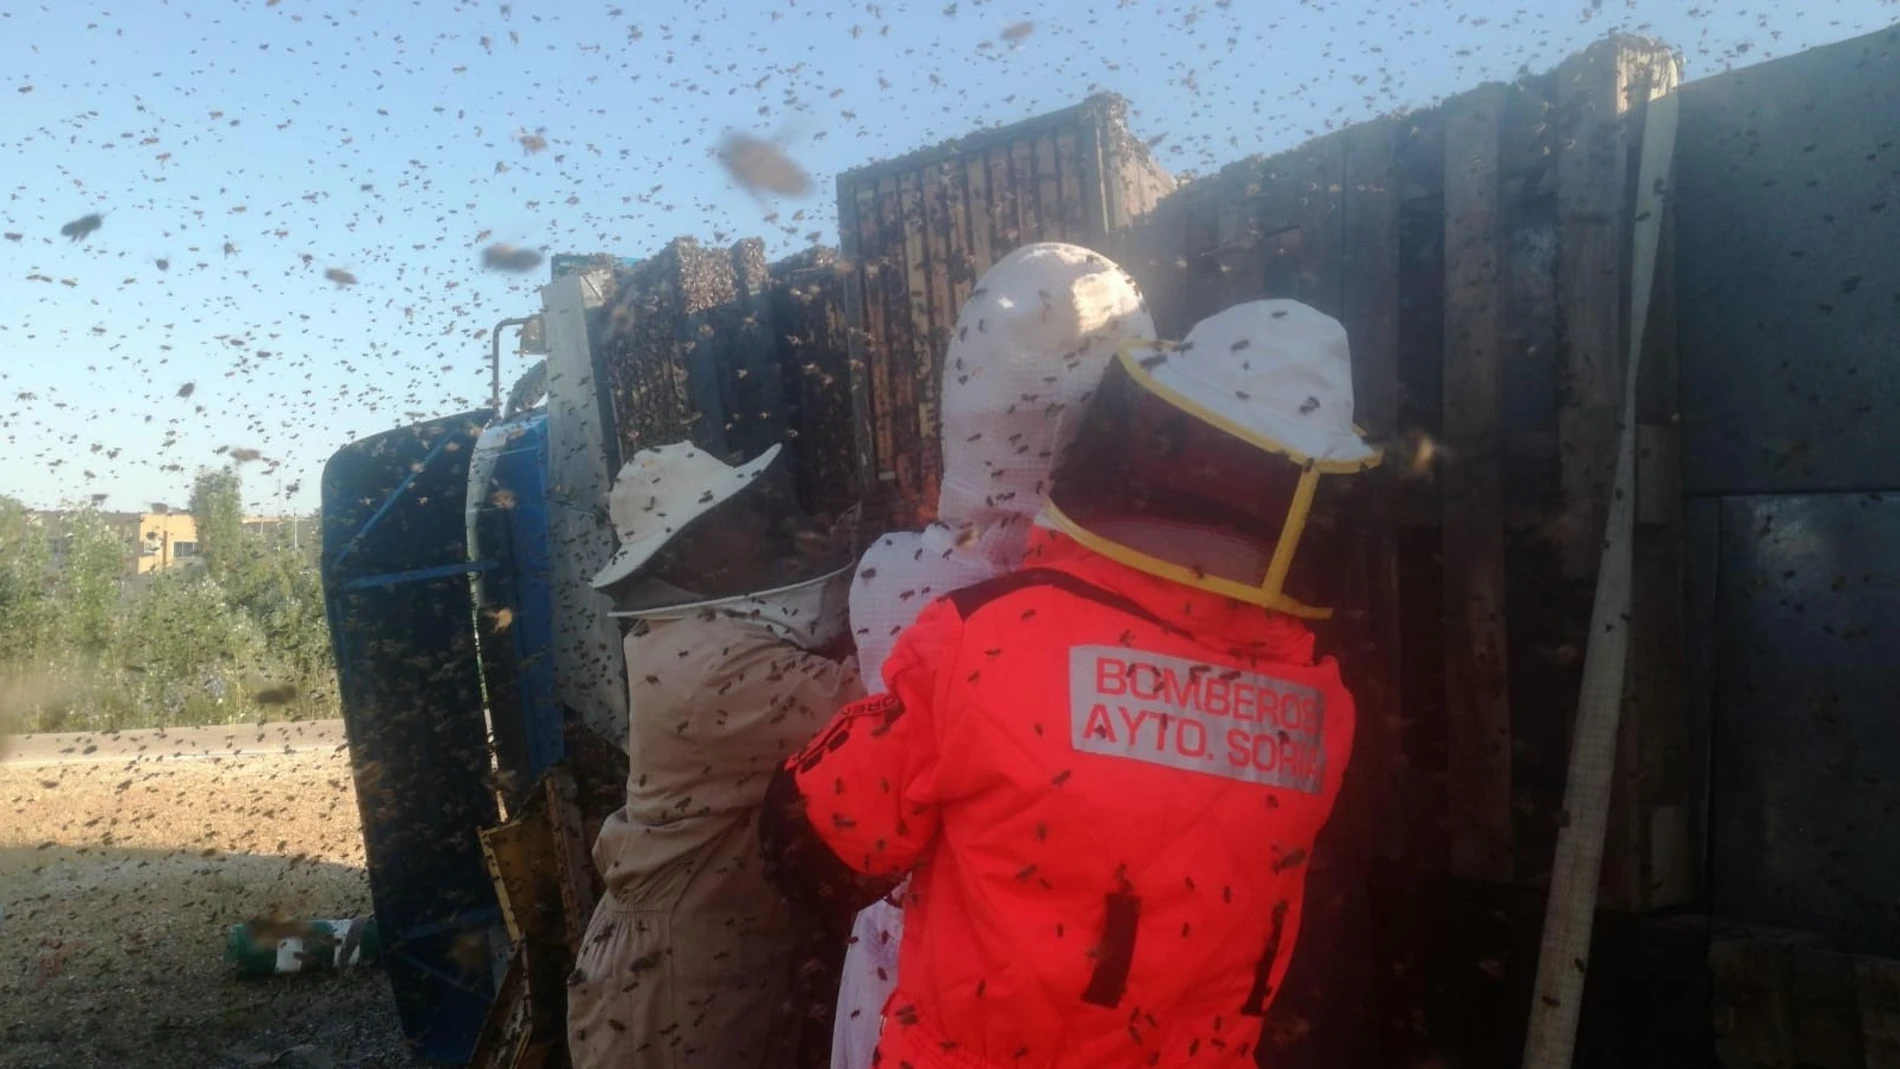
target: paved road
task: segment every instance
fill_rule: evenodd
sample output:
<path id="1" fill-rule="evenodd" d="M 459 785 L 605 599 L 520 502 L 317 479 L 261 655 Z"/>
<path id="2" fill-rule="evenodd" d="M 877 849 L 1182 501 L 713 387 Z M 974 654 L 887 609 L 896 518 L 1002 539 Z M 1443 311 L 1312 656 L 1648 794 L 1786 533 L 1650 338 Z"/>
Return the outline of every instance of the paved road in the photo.
<path id="1" fill-rule="evenodd" d="M 341 719 L 264 725 L 242 725 L 112 732 L 45 734 L 0 737 L 0 765 L 29 767 L 81 763 L 196 760 L 335 750 L 347 745 Z"/>

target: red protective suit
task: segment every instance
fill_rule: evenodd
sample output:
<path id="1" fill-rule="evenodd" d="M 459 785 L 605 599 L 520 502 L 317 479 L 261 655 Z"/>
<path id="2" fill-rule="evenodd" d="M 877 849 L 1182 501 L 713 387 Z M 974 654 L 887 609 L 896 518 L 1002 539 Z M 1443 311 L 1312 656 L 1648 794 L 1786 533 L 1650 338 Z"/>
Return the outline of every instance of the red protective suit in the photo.
<path id="1" fill-rule="evenodd" d="M 898 975 L 879 1049 L 885 1067 L 1250 1066 L 1263 1015 L 1287 966 L 1299 926 L 1306 859 L 1337 795 L 1353 744 L 1354 708 L 1331 659 L 1314 662 L 1312 634 L 1296 619 L 1134 571 L 1048 531 L 1036 531 L 1025 570 L 936 601 L 902 637 L 884 671 L 890 691 L 847 707 L 779 776 L 765 829 L 767 851 L 884 878 L 915 869 Z"/>

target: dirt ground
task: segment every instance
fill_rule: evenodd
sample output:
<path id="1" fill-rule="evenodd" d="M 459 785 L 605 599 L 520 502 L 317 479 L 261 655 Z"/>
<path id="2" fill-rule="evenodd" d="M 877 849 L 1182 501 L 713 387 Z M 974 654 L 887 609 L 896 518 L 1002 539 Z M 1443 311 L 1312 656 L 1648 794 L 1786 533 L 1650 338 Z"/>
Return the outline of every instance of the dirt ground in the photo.
<path id="1" fill-rule="evenodd" d="M 400 1066 L 408 1063 L 386 982 L 376 969 L 241 981 L 222 960 L 227 928 L 251 917 L 333 918 L 367 914 L 370 910 L 356 806 L 345 753 L 319 752 L 168 761 L 162 756 L 88 764 L 0 765 L 0 1069 L 56 1067 Z"/>

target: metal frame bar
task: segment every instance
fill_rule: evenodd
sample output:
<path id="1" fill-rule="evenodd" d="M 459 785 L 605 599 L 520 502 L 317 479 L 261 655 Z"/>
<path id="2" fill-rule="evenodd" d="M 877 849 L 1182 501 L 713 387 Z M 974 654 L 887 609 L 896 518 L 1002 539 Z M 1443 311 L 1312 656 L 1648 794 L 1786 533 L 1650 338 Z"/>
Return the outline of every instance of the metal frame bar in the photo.
<path id="1" fill-rule="evenodd" d="M 448 564 L 396 573 L 361 577 L 349 580 L 342 584 L 342 589 L 349 591 L 387 587 L 403 583 L 424 581 L 461 575 L 482 573 L 494 570 L 499 566 L 497 561 L 490 559 L 469 562 Z"/>
<path id="2" fill-rule="evenodd" d="M 419 477 L 447 448 L 451 441 L 456 440 L 457 436 L 445 431 L 424 457 L 389 494 L 384 501 L 331 562 L 331 571 L 335 571 L 352 555 L 365 539 L 383 520 L 404 492 L 408 490 Z"/>

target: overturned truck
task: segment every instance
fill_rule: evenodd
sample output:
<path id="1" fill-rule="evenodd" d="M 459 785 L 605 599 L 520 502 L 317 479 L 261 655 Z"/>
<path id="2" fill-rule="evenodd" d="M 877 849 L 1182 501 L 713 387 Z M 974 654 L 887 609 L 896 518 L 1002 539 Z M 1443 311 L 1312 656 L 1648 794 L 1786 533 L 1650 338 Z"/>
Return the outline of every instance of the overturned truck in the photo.
<path id="1" fill-rule="evenodd" d="M 640 261 L 562 259 L 537 323 L 545 369 L 508 404 L 392 432 L 345 448 L 325 471 L 325 579 L 387 970 L 419 1053 L 442 1064 L 559 1064 L 564 976 L 597 891 L 586 850 L 621 786 L 628 711 L 619 637 L 586 580 L 615 549 L 603 498 L 623 456 L 682 437 L 732 460 L 784 442 L 802 500 L 821 514 L 861 501 L 886 529 L 926 521 L 939 469 L 936 393 L 946 333 L 978 273 L 1021 243 L 1061 239 L 1099 249 L 1138 277 L 1164 336 L 1240 300 L 1292 296 L 1341 319 L 1351 335 L 1359 422 L 1401 460 L 1357 488 L 1327 543 L 1341 609 L 1321 633 L 1361 702 L 1360 738 L 1338 811 L 1315 861 L 1301 946 L 1268 1024 L 1262 1065 L 1517 1064 L 1526 1047 L 1593 1065 L 1887 1064 L 1900 1045 L 1900 935 L 1895 738 L 1874 651 L 1900 646 L 1900 518 L 1890 497 L 1900 432 L 1868 407 L 1900 394 L 1896 274 L 1900 33 L 1888 32 L 1678 87 L 1676 58 L 1653 41 L 1611 38 L 1557 67 L 1178 183 L 1149 160 L 1112 97 L 845 174 L 838 180 L 839 246 L 768 264 L 758 241 L 714 249 L 683 239 Z M 1612 718 L 1578 718 L 1604 586 L 1622 590 L 1629 664 L 1610 681 Z M 1626 500 L 1629 571 L 1600 572 L 1606 530 Z M 1595 880 L 1552 878 L 1576 853 L 1580 826 L 1601 844 Z M 1626 386 L 1635 391 L 1630 472 L 1617 483 Z M 1577 981 L 1538 980 L 1555 947 L 1570 956 Z"/>

